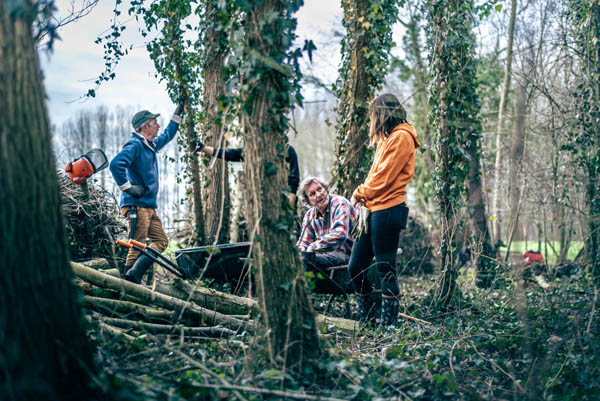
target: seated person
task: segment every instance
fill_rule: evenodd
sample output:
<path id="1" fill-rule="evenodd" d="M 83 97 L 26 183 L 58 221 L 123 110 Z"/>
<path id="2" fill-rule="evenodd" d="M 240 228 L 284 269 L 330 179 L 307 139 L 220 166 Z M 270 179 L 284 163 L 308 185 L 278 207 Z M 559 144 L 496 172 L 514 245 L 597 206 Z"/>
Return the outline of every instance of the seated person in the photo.
<path id="1" fill-rule="evenodd" d="M 343 265 L 349 262 L 353 241 L 350 235 L 357 213 L 348 200 L 341 196 L 329 194 L 325 183 L 316 177 L 308 177 L 300 184 L 300 196 L 303 203 L 311 207 L 306 213 L 303 219 L 301 235 L 296 245 L 301 252 L 305 271 L 319 272 L 324 273 L 325 269 L 329 267 Z"/>
<path id="2" fill-rule="evenodd" d="M 288 170 L 288 180 L 289 192 L 288 197 L 291 205 L 295 208 L 296 200 L 296 194 L 300 178 L 298 159 L 296 151 L 291 145 L 287 144 L 287 153 L 286 162 Z M 217 148 L 199 143 L 199 150 L 206 154 L 219 158 L 223 158 L 227 161 L 231 161 L 238 162 L 243 161 L 243 148 L 233 148 L 227 149 Z"/>

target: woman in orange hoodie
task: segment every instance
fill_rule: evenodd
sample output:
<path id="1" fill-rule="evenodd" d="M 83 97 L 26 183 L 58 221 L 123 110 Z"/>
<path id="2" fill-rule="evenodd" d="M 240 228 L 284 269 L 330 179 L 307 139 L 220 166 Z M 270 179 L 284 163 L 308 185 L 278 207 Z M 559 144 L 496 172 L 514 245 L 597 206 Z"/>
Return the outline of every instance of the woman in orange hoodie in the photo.
<path id="1" fill-rule="evenodd" d="M 405 109 L 394 95 L 384 94 L 375 98 L 369 106 L 370 128 L 369 135 L 370 145 L 377 144 L 374 160 L 365 182 L 356 188 L 351 201 L 354 206 L 361 205 L 367 207 L 370 212 L 367 221 L 367 233 L 363 234 L 354 244 L 349 265 L 349 270 L 355 292 L 358 296 L 361 322 L 374 325 L 378 313 L 376 309 L 378 303 L 366 274 L 374 255 L 381 284 L 382 293 L 381 326 L 394 325 L 397 321 L 399 291 L 396 279 L 396 257 L 400 232 L 406 225 L 408 210 L 405 204 L 406 186 L 413 179 L 416 149 L 419 145 L 415 128 L 407 123 Z"/>

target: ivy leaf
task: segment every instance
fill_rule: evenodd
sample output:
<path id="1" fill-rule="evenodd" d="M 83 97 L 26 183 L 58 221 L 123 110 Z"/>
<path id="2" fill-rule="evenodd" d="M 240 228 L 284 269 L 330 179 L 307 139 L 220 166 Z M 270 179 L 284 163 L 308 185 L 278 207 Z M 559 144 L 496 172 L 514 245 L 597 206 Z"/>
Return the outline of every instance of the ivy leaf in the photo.
<path id="1" fill-rule="evenodd" d="M 265 163 L 265 176 L 268 177 L 277 173 L 278 170 L 276 166 L 272 163 L 268 161 L 266 162 Z"/>
<path id="2" fill-rule="evenodd" d="M 311 40 L 305 40 L 304 45 L 302 51 L 306 51 L 308 55 L 309 59 L 309 60 L 312 64 L 312 52 L 317 49 L 313 41 Z"/>
<path id="3" fill-rule="evenodd" d="M 502 9 L 502 4 L 497 4 L 495 7 L 495 8 L 499 13 Z"/>

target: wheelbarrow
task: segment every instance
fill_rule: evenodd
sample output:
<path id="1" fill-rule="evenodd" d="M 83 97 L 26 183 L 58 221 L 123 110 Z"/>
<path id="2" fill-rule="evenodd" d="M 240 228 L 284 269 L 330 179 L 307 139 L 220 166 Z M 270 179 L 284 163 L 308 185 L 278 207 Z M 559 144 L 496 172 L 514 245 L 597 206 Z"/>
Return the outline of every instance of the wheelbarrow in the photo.
<path id="1" fill-rule="evenodd" d="M 231 283 L 232 293 L 237 293 L 245 282 L 252 279 L 248 262 L 251 242 L 240 242 L 238 243 L 222 244 L 177 250 L 175 252 L 178 268 L 194 279 L 203 278 L 212 279 L 214 283 L 220 284 Z M 341 295 L 345 297 L 353 292 L 346 264 L 325 269 L 318 271 L 314 281 L 315 285 L 313 291 L 320 294 Z"/>
<path id="2" fill-rule="evenodd" d="M 214 283 L 221 285 L 227 283 L 232 283 L 232 293 L 239 293 L 242 284 L 250 279 L 248 259 L 250 251 L 251 242 L 238 242 L 240 243 L 221 244 L 191 248 L 176 250 L 175 253 L 178 267 L 194 280 L 201 278 L 212 279 Z"/>
<path id="3" fill-rule="evenodd" d="M 249 242 L 229 244 L 183 249 L 175 251 L 177 264 L 173 262 L 156 250 L 144 244 L 133 239 L 126 240 L 116 240 L 117 245 L 135 249 L 147 256 L 171 273 L 180 278 L 194 281 L 200 278 L 212 279 L 220 284 L 229 282 L 234 283 L 241 282 L 248 277 L 248 270 L 246 260 L 251 247 Z"/>

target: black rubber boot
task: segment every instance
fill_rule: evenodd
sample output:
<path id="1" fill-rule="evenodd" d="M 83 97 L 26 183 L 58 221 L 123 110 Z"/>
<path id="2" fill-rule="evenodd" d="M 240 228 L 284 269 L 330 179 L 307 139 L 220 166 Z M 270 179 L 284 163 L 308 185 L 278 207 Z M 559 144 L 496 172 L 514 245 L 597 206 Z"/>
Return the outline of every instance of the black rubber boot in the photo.
<path id="1" fill-rule="evenodd" d="M 374 327 L 376 323 L 376 319 L 379 312 L 379 305 L 376 296 L 373 292 L 369 294 L 365 295 L 356 294 L 358 295 L 359 315 L 359 322 L 363 325 L 367 325 L 371 327 Z"/>
<path id="2" fill-rule="evenodd" d="M 397 298 L 392 298 L 382 297 L 382 301 L 381 316 L 380 324 L 382 327 L 394 325 L 396 324 L 398 316 L 399 302 Z"/>
<path id="3" fill-rule="evenodd" d="M 127 271 L 125 275 L 125 279 L 136 284 L 140 284 L 143 276 L 149 268 L 155 261 L 146 255 L 141 254 L 135 262 L 132 268 Z"/>
<path id="4" fill-rule="evenodd" d="M 119 263 L 118 267 L 119 271 L 121 277 L 124 278 L 126 273 L 130 268 L 131 270 L 132 265 L 127 265 L 123 263 Z"/>

